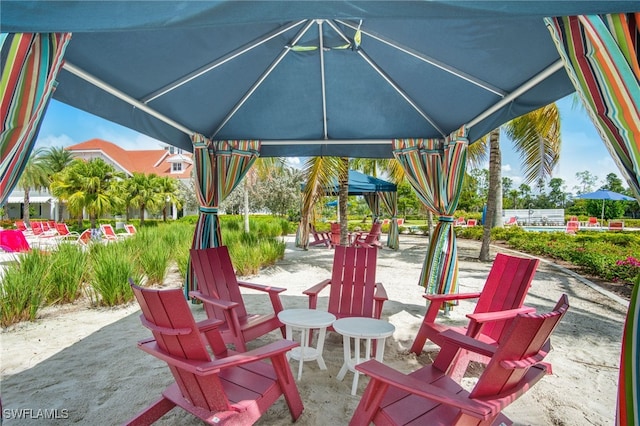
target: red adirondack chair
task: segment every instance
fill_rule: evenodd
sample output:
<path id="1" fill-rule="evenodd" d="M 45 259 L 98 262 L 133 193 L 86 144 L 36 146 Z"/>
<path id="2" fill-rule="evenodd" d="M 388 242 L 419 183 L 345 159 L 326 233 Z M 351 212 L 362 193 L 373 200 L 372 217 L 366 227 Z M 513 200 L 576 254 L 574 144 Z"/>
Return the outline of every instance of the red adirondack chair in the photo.
<path id="1" fill-rule="evenodd" d="M 70 231 L 65 223 L 55 223 L 55 228 L 59 236 L 63 239 L 72 239 L 76 240 L 78 239 L 80 235 L 79 233 L 74 231 Z"/>
<path id="2" fill-rule="evenodd" d="M 348 317 L 359 317 L 380 318 L 384 303 L 388 298 L 382 283 L 375 283 L 377 256 L 377 251 L 376 247 L 366 248 L 361 248 L 341 246 L 336 246 L 334 254 L 332 277 L 321 282 L 303 292 L 309 297 L 309 309 L 317 309 L 318 294 L 329 285 L 330 289 L 327 311 L 335 315 L 337 319 Z M 334 330 L 330 326 L 327 330 Z"/>
<path id="3" fill-rule="evenodd" d="M 279 320 L 277 314 L 284 309 L 279 295 L 285 288 L 274 287 L 241 281 L 238 281 L 226 245 L 215 248 L 199 249 L 190 249 L 192 264 L 196 279 L 198 290 L 189 292 L 189 296 L 202 301 L 208 318 L 222 320 L 223 324 L 219 329 L 225 341 L 234 345 L 236 350 L 245 352 L 247 342 L 279 328 L 285 337 L 285 328 Z M 266 292 L 269 296 L 273 309 L 273 313 L 263 314 L 248 314 L 240 291 L 240 287 Z"/>
<path id="4" fill-rule="evenodd" d="M 375 424 L 394 425 L 496 425 L 513 424 L 501 411 L 528 390 L 544 376 L 551 373 L 551 366 L 543 360 L 551 348 L 549 337 L 569 307 L 567 296 L 563 295 L 552 312 L 547 314 L 520 314 L 514 319 L 496 347 L 449 330 L 442 334 L 444 345 L 433 363 L 407 375 L 399 372 L 377 361 L 373 360 L 357 365 L 356 369 L 368 375 L 371 379 L 351 419 L 350 426 Z M 468 392 L 446 373 L 459 350 L 475 351 L 491 359 L 489 363 L 472 390 Z"/>
<path id="5" fill-rule="evenodd" d="M 294 422 L 303 411 L 303 404 L 286 358 L 286 352 L 298 344 L 284 339 L 245 353 L 228 351 L 221 336 L 216 327 L 222 323 L 217 320 L 206 320 L 199 323 L 195 322 L 181 289 L 158 290 L 138 287 L 129 281 L 142 311 L 141 320 L 143 325 L 152 331 L 153 339 L 139 341 L 138 348 L 166 362 L 176 382 L 165 389 L 160 398 L 127 422 L 128 425 L 150 425 L 177 405 L 209 424 L 216 425 L 249 425 L 258 420 L 283 394 Z M 208 352 L 205 342 L 210 346 L 213 357 Z"/>
<path id="6" fill-rule="evenodd" d="M 427 338 L 442 347 L 443 339 L 440 333 L 450 328 L 456 331 L 478 339 L 484 343 L 492 345 L 496 344 L 511 319 L 520 313 L 534 312 L 533 308 L 523 307 L 524 300 L 529 289 L 539 263 L 539 259 L 522 258 L 499 253 L 495 259 L 482 291 L 478 293 L 471 293 L 423 295 L 430 303 L 422 323 L 410 351 L 420 355 Z M 438 312 L 446 301 L 478 298 L 473 314 L 466 315 L 470 320 L 466 327 L 453 327 L 435 322 Z M 457 363 L 459 369 L 456 374 L 463 372 L 470 360 L 486 363 L 485 357 L 468 354 L 468 357 L 461 356 Z"/>
<path id="7" fill-rule="evenodd" d="M 313 225 L 314 224 L 309 224 L 310 229 L 310 233 L 314 240 L 309 243 L 310 246 L 323 245 L 327 247 L 331 247 L 331 237 L 329 232 L 318 232 Z"/>
<path id="8" fill-rule="evenodd" d="M 364 233 L 360 232 L 355 234 L 351 245 L 355 247 L 374 247 L 381 248 L 382 244 L 380 241 L 381 232 L 381 228 L 382 224 L 378 222 L 372 224 L 371 228 L 368 233 Z"/>

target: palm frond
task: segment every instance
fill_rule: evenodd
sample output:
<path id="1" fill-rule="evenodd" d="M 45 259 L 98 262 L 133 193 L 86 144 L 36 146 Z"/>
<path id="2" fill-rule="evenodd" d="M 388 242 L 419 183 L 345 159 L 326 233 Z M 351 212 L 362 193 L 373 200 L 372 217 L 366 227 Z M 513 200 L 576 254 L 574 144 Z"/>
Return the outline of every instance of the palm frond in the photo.
<path id="1" fill-rule="evenodd" d="M 551 104 L 524 116 L 513 120 L 506 125 L 505 129 L 510 138 L 514 141 L 514 148 L 522 160 L 524 169 L 525 181 L 529 183 L 546 179 L 552 175 L 553 169 L 558 165 L 561 140 L 559 124 L 560 118 L 556 104 Z"/>

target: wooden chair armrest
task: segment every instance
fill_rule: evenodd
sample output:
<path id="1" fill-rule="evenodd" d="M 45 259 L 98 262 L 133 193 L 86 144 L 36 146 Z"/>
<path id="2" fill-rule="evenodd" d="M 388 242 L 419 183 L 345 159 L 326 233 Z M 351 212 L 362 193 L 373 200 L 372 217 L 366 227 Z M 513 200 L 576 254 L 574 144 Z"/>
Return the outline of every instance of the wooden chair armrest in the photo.
<path id="1" fill-rule="evenodd" d="M 493 356 L 497 348 L 494 346 L 476 339 L 470 336 L 459 333 L 453 330 L 447 330 L 439 334 L 445 340 L 445 344 L 452 344 L 462 349 L 464 349 L 489 357 Z"/>
<path id="2" fill-rule="evenodd" d="M 550 364 L 542 363 L 545 357 L 547 356 L 551 349 L 550 339 L 548 339 L 543 346 L 537 353 L 525 358 L 517 360 L 504 360 L 500 361 L 500 364 L 503 368 L 510 369 L 526 368 L 538 364 L 548 369 L 548 373 L 550 373 Z"/>
<path id="3" fill-rule="evenodd" d="M 381 282 L 377 282 L 374 295 L 374 299 L 384 301 L 388 300 L 388 296 L 387 295 L 386 290 Z"/>
<path id="4" fill-rule="evenodd" d="M 311 296 L 316 295 L 322 291 L 325 287 L 331 283 L 331 279 L 326 279 L 308 289 L 303 291 L 303 294 Z"/>
<path id="5" fill-rule="evenodd" d="M 467 314 L 466 316 L 473 321 L 480 323 L 499 321 L 514 318 L 518 315 L 521 314 L 535 313 L 535 308 L 523 306 L 519 308 L 493 312 L 477 313 Z"/>
<path id="6" fill-rule="evenodd" d="M 436 301 L 444 302 L 452 300 L 460 300 L 467 299 L 476 298 L 480 297 L 481 293 L 479 292 L 475 292 L 473 293 L 469 293 L 447 294 L 423 294 L 423 297 L 433 302 Z"/>
<path id="7" fill-rule="evenodd" d="M 493 407 L 489 404 L 484 402 L 463 397 L 446 389 L 429 384 L 397 371 L 375 360 L 372 360 L 356 365 L 357 370 L 369 376 L 373 379 L 368 386 L 372 386 L 373 380 L 377 380 L 399 389 L 446 405 L 455 407 L 472 416 L 484 420 L 488 419 L 493 412 Z M 429 366 L 423 368 L 434 368 Z"/>
<path id="8" fill-rule="evenodd" d="M 422 297 L 430 301 L 427 311 L 425 315 L 425 322 L 430 323 L 434 323 L 439 311 L 444 303 L 448 301 L 468 299 L 477 298 L 480 296 L 480 293 L 460 293 L 456 294 L 423 294 Z"/>
<path id="9" fill-rule="evenodd" d="M 168 363 L 169 365 L 181 368 L 191 373 L 203 376 L 217 373 L 224 369 L 273 357 L 285 353 L 300 344 L 299 343 L 283 339 L 253 350 L 241 353 L 237 353 L 223 358 L 216 359 L 212 361 L 204 361 L 190 360 L 173 356 L 160 349 L 155 340 L 141 342 L 137 343 L 140 349 Z"/>
<path id="10" fill-rule="evenodd" d="M 213 318 L 211 319 L 207 319 L 197 322 L 196 325 L 201 333 L 205 333 L 213 329 L 217 329 L 219 327 L 224 324 L 224 321 L 217 319 Z"/>
<path id="11" fill-rule="evenodd" d="M 317 305 L 317 301 L 318 295 L 321 291 L 331 283 L 331 279 L 326 279 L 308 289 L 302 292 L 309 297 L 309 309 L 316 309 Z"/>
<path id="12" fill-rule="evenodd" d="M 280 293 L 286 290 L 286 288 L 276 287 L 259 284 L 247 282 L 245 281 L 238 281 L 239 286 L 255 290 L 267 292 L 272 293 Z"/>
<path id="13" fill-rule="evenodd" d="M 195 298 L 201 301 L 215 306 L 222 309 L 226 310 L 230 310 L 240 305 L 236 302 L 232 302 L 214 298 L 209 296 L 205 295 L 198 291 L 190 291 L 189 294 L 190 297 Z"/>

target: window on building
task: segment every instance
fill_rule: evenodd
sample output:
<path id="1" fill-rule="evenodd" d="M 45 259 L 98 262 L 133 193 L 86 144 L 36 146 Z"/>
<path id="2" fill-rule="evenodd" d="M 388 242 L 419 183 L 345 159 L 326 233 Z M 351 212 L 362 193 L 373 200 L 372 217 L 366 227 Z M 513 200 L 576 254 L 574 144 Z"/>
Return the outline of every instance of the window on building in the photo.
<path id="1" fill-rule="evenodd" d="M 178 162 L 176 163 L 172 163 L 172 173 L 178 173 L 182 172 L 183 168 L 181 167 L 183 166 L 182 163 Z"/>

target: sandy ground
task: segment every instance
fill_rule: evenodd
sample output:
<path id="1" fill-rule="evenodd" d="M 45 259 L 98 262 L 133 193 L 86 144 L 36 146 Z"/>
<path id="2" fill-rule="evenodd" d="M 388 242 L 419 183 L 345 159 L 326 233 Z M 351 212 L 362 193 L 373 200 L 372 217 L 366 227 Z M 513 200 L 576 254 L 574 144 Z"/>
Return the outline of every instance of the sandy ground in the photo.
<path id="1" fill-rule="evenodd" d="M 14 325 L 0 334 L 0 388 L 6 424 L 56 424 L 111 425 L 121 424 L 157 398 L 172 378 L 165 364 L 136 348 L 136 342 L 151 335 L 140 323 L 138 306 L 134 304 L 115 309 L 96 309 L 80 303 L 74 306 L 44 310 L 37 322 Z M 614 425 L 621 334 L 627 307 L 624 302 L 597 291 L 574 274 L 570 274 L 547 262 L 541 262 L 525 303 L 541 312 L 550 310 L 562 293 L 568 294 L 571 308 L 552 337 L 553 352 L 546 358 L 553 366 L 553 372 L 504 411 L 518 425 Z M 384 284 L 390 300 L 384 306 L 383 317 L 397 327 L 394 335 L 386 340 L 384 363 L 407 373 L 430 362 L 437 348 L 427 346 L 420 357 L 407 353 L 426 309 L 417 283 L 426 250 L 425 237 L 402 235 L 400 251 L 384 249 L 379 252 L 377 279 Z M 329 369 L 321 371 L 315 362 L 307 362 L 298 385 L 305 409 L 297 425 L 344 425 L 348 423 L 368 381 L 361 376 L 357 396 L 350 396 L 352 374 L 348 373 L 343 381 L 336 380 L 343 356 L 341 335 L 328 333 L 323 356 Z M 301 292 L 330 275 L 333 251 L 324 248 L 296 249 L 289 240 L 284 260 L 249 279 L 254 282 L 288 288 L 282 295 L 284 308 L 306 308 L 308 299 Z M 460 240 L 460 292 L 480 290 L 488 273 L 491 264 L 478 262 L 479 243 Z M 263 425 L 288 425 L 292 422 L 282 397 L 257 423 Z M 197 419 L 175 408 L 156 424 L 181 425 L 201 424 Z M 246 301 L 250 312 L 268 312 L 270 305 L 265 296 L 247 292 Z M 473 310 L 473 302 L 462 302 L 445 321 L 463 324 L 465 314 Z M 48 410 L 63 418 L 19 420 L 7 418 L 21 410 L 33 418 Z M 282 337 L 275 331 L 253 342 L 250 349 Z M 181 286 L 181 278 L 173 271 L 167 279 L 166 286 Z M 190 305 L 197 319 L 205 318 L 200 305 Z M 464 379 L 465 386 L 472 386 L 475 379 L 473 373 Z M 291 360 L 292 370 L 297 374 L 297 361 Z M 319 307 L 326 308 L 325 293 Z"/>

